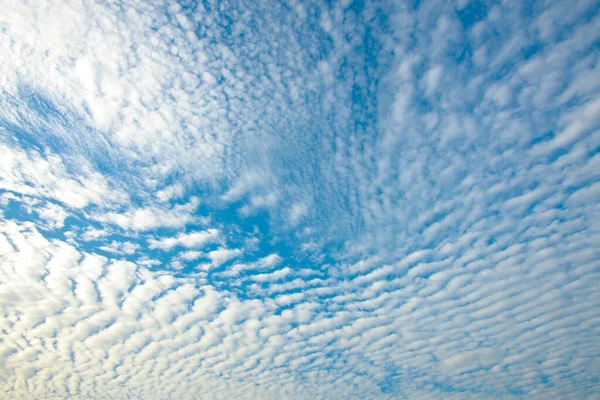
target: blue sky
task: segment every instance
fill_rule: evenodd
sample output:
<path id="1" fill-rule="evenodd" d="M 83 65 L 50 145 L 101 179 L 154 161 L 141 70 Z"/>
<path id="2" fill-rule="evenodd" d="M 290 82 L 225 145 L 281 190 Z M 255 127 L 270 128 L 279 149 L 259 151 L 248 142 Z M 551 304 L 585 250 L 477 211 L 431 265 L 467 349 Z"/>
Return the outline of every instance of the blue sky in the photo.
<path id="1" fill-rule="evenodd" d="M 0 355 L 0 398 L 423 399 L 596 398 L 600 396 L 600 96 L 600 1 L 368 1 L 196 2 L 192 1 L 32 2 L 0 0 Z"/>

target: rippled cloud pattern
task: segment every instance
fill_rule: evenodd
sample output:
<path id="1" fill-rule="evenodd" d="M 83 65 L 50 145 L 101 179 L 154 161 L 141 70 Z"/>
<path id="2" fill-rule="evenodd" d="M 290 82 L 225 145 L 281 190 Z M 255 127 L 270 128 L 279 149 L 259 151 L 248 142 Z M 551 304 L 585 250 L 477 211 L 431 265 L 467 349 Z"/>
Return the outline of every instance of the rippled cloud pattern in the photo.
<path id="1" fill-rule="evenodd" d="M 600 393 L 600 8 L 599 0 L 311 1 L 0 0 L 0 397 L 8 399 L 520 399 L 599 399 Z"/>

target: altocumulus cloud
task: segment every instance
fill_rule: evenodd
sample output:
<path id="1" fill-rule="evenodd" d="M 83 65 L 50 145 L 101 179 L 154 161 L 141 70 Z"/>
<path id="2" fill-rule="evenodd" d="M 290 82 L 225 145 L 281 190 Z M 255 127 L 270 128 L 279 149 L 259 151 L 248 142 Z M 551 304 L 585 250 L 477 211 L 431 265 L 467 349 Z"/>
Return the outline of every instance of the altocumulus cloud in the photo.
<path id="1" fill-rule="evenodd" d="M 373 2 L 368 0 L 256 2 L 252 1 L 0 1 L 0 398 L 217 398 L 221 399 L 408 398 L 596 398 L 600 397 L 600 149 L 600 1 L 468 1 Z"/>

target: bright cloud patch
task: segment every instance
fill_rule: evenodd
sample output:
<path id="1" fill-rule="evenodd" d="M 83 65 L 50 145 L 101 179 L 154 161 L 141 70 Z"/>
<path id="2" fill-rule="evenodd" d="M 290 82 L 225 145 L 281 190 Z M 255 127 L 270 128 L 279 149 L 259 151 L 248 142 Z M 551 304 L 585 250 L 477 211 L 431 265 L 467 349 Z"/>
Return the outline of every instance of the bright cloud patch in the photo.
<path id="1" fill-rule="evenodd" d="M 4 2 L 0 16 L 0 345 L 0 398 L 145 398 L 300 399 L 341 398 L 588 399 L 600 397 L 600 146 L 599 1 L 562 1 L 276 2 L 135 2 L 126 0 L 106 3 Z"/>

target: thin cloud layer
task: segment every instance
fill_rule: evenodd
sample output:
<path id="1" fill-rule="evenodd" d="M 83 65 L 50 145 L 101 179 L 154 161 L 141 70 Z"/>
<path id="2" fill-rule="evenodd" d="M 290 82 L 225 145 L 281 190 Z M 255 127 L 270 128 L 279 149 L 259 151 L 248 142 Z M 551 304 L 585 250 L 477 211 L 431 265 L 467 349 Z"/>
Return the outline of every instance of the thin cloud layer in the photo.
<path id="1" fill-rule="evenodd" d="M 293 398 L 597 398 L 600 394 L 600 296 L 596 287 L 600 274 L 600 79 L 598 72 L 600 25 L 598 0 L 510 2 L 461 1 L 404 3 L 386 2 L 178 2 L 3 2 L 0 20 L 0 190 L 0 398 Z"/>

